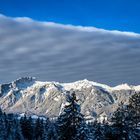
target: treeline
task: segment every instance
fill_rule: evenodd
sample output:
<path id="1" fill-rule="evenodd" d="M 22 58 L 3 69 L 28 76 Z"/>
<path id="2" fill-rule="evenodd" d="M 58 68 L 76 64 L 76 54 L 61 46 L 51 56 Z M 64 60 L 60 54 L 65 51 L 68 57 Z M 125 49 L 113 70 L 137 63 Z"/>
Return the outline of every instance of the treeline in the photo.
<path id="1" fill-rule="evenodd" d="M 44 119 L 32 119 L 31 117 L 27 117 L 26 114 L 24 117 L 18 118 L 13 114 L 7 114 L 3 113 L 0 109 L 0 140 L 140 140 L 140 94 L 136 93 L 130 98 L 129 103 L 130 104 L 126 105 L 121 104 L 116 111 L 112 116 L 109 123 L 104 121 L 101 125 L 101 123 L 96 121 L 92 123 L 87 124 L 85 119 L 84 118 L 83 114 L 80 113 L 80 105 L 78 105 L 78 101 L 74 92 L 72 92 L 67 95 L 67 103 L 65 106 L 63 111 L 59 117 L 54 121 L 50 121 L 48 118 Z"/>

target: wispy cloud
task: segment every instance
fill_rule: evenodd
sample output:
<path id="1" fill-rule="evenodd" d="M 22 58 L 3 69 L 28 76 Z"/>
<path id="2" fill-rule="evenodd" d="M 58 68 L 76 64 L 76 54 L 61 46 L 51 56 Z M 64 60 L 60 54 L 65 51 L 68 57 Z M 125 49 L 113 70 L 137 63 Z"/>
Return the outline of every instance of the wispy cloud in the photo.
<path id="1" fill-rule="evenodd" d="M 113 85 L 126 82 L 132 84 L 140 84 L 140 34 L 130 32 L 112 31 L 105 30 L 92 27 L 86 27 L 69 25 L 65 25 L 49 22 L 43 22 L 35 21 L 29 18 L 11 18 L 0 14 L 0 78 L 1 82 L 10 81 L 19 77 L 24 76 L 34 76 L 42 80 L 52 80 L 64 82 L 73 81 L 86 78 L 92 80 L 108 84 Z"/>

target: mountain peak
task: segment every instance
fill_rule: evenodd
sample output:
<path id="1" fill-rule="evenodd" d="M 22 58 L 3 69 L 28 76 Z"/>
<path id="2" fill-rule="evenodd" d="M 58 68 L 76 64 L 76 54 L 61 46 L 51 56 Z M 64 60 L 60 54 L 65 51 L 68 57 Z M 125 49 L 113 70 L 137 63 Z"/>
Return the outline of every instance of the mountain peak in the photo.
<path id="1" fill-rule="evenodd" d="M 115 90 L 131 90 L 132 88 L 132 86 L 131 86 L 126 83 L 124 84 L 123 84 L 116 86 L 111 89 Z"/>

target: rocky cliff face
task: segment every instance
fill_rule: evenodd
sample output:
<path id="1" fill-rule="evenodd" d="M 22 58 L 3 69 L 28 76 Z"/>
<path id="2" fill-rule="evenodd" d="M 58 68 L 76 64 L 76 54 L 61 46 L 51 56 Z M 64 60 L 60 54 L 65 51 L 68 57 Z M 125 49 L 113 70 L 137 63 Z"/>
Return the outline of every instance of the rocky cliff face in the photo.
<path id="1" fill-rule="evenodd" d="M 66 94 L 69 94 L 69 91 L 74 90 L 79 100 L 79 104 L 81 104 L 81 111 L 84 115 L 93 117 L 97 117 L 101 114 L 103 113 L 107 115 L 109 115 L 114 111 L 115 111 L 118 106 L 121 102 L 128 103 L 129 97 L 135 93 L 140 91 L 140 86 L 130 86 L 126 84 L 121 85 L 114 87 L 110 87 L 106 85 L 86 80 L 77 81 L 72 83 L 68 83 L 48 82 L 44 82 L 36 81 L 36 79 L 32 77 L 24 77 L 26 78 L 21 78 L 10 83 L 0 85 L 0 105 L 1 107 L 5 112 L 34 114 L 39 115 L 44 115 L 50 117 L 56 117 L 59 115 L 63 108 L 66 102 L 65 99 Z"/>

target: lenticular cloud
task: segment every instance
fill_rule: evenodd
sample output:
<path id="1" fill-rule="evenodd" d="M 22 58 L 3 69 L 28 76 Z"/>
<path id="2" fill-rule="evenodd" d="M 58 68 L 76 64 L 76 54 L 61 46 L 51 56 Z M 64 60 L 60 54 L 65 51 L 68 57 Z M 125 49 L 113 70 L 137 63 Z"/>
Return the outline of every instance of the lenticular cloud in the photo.
<path id="1" fill-rule="evenodd" d="M 35 21 L 29 18 L 24 17 L 22 18 L 11 18 L 0 14 L 0 82 L 7 82 L 22 76 L 34 76 L 42 80 L 66 82 L 74 81 L 86 78 L 87 79 L 105 83 L 110 85 L 114 85 L 126 82 L 130 84 L 140 84 L 140 62 L 140 35 L 135 33 L 128 32 L 114 31 L 110 31 L 102 29 L 91 27 L 84 27 L 80 26 L 66 25 L 58 24 L 50 22 L 43 22 Z"/>

